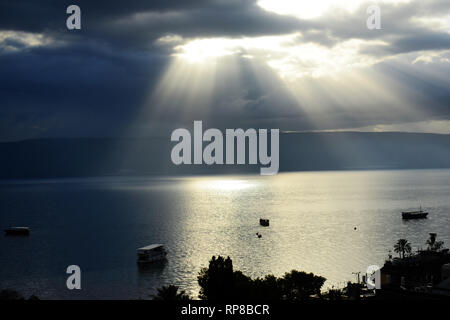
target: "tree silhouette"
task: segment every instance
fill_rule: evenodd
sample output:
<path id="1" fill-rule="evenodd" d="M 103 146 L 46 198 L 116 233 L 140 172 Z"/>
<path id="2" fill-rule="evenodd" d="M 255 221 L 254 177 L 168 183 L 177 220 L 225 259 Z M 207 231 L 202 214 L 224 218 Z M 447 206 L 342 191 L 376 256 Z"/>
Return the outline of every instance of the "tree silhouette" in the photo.
<path id="1" fill-rule="evenodd" d="M 241 300 L 305 300 L 316 294 L 320 296 L 320 290 L 326 279 L 322 277 L 309 273 L 301 272 L 293 270 L 282 277 L 278 278 L 273 275 L 268 275 L 263 278 L 252 279 L 240 271 L 233 271 L 232 261 L 228 256 L 225 260 L 222 256 L 216 257 L 213 256 L 209 263 L 209 267 L 201 269 L 198 277 L 198 281 L 200 288 L 199 298 L 206 300 L 224 300 L 228 299 Z"/>
<path id="2" fill-rule="evenodd" d="M 398 252 L 401 259 L 402 257 L 402 260 L 405 256 L 405 253 L 410 253 L 411 251 L 411 246 L 407 239 L 399 239 L 395 245 L 394 246 L 394 250 L 397 254 Z"/>
<path id="3" fill-rule="evenodd" d="M 8 289 L 4 289 L 0 291 L 0 300 L 24 300 L 24 297 L 18 292 L 14 290 Z"/>
<path id="4" fill-rule="evenodd" d="M 166 301 L 182 301 L 191 300 L 189 296 L 183 291 L 178 292 L 179 286 L 169 285 L 168 287 L 164 286 L 162 288 L 158 288 L 157 291 L 158 291 L 157 295 L 153 298 L 153 300 Z"/>
<path id="5" fill-rule="evenodd" d="M 305 300 L 309 298 L 313 295 L 320 295 L 320 290 L 324 283 L 326 279 L 322 277 L 309 273 L 301 272 L 294 270 L 290 272 L 285 274 L 283 278 L 283 283 L 284 289 L 285 299 L 290 300 Z"/>
<path id="6" fill-rule="evenodd" d="M 199 299 L 217 300 L 222 300 L 230 298 L 233 296 L 233 289 L 234 281 L 233 266 L 230 257 L 224 258 L 220 256 L 218 257 L 213 256 L 209 263 L 209 268 L 202 268 L 198 277 L 198 281 L 200 288 Z"/>

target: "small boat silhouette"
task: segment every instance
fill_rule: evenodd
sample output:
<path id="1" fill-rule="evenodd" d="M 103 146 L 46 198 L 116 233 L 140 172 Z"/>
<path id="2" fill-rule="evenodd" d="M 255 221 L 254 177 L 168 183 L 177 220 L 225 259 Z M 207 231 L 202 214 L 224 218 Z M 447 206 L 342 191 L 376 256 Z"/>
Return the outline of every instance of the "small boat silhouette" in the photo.
<path id="1" fill-rule="evenodd" d="M 402 219 L 408 220 L 413 219 L 423 219 L 427 218 L 428 214 L 428 212 L 423 211 L 422 208 L 421 206 L 419 211 L 410 211 L 402 212 Z"/>
<path id="2" fill-rule="evenodd" d="M 10 227 L 5 229 L 4 230 L 4 231 L 6 235 L 17 236 L 29 236 L 30 232 L 30 229 L 27 227 Z"/>

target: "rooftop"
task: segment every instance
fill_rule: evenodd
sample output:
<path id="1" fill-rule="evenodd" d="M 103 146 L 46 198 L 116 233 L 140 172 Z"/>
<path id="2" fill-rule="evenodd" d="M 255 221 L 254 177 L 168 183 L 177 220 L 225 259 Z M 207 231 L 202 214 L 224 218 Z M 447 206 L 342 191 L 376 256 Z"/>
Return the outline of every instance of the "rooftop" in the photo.
<path id="1" fill-rule="evenodd" d="M 150 245 L 136 249 L 139 251 L 139 250 L 146 251 L 153 250 L 160 247 L 164 247 L 163 246 L 162 244 L 152 244 Z"/>

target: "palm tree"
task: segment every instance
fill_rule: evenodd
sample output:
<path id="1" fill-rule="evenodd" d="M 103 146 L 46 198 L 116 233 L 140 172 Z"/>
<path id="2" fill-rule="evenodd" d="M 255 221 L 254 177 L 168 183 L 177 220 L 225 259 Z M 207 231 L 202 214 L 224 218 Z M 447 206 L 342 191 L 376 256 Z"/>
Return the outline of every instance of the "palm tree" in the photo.
<path id="1" fill-rule="evenodd" d="M 161 288 L 157 289 L 158 293 L 153 299 L 153 300 L 166 301 L 183 301 L 190 300 L 190 297 L 183 290 L 179 292 L 178 291 L 178 286 L 170 285 L 168 287 L 164 286 Z"/>
<path id="2" fill-rule="evenodd" d="M 407 239 L 399 239 L 395 245 L 394 246 L 394 250 L 397 254 L 398 252 L 401 259 L 402 257 L 402 260 L 405 256 L 405 253 L 410 253 L 411 251 L 411 246 Z"/>

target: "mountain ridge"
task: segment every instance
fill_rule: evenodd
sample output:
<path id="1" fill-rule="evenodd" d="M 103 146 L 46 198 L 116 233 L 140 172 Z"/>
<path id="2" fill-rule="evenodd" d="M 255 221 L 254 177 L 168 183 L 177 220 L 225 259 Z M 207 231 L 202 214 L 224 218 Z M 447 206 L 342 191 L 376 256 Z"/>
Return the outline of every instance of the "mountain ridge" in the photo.
<path id="1" fill-rule="evenodd" d="M 82 138 L 43 138 L 0 143 L 0 179 L 78 177 L 131 174 L 136 175 L 150 174 L 167 175 L 200 174 L 255 173 L 259 172 L 260 165 L 185 165 L 177 166 L 172 163 L 170 157 L 171 150 L 175 143 L 170 141 L 170 137 L 136 138 Z M 450 134 L 399 132 L 365 132 L 347 131 L 345 132 L 300 132 L 280 134 L 280 172 L 293 171 L 393 169 L 415 169 L 450 168 Z"/>

